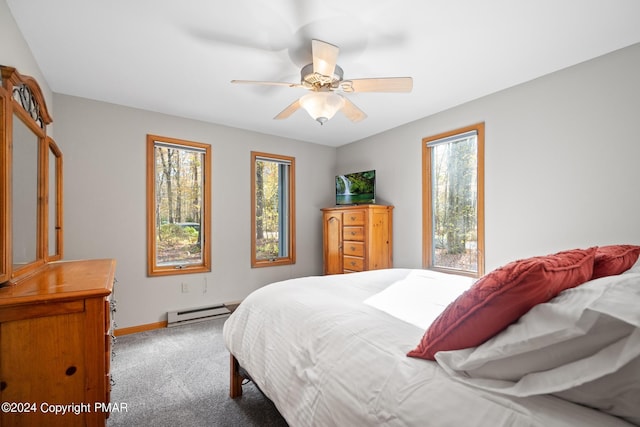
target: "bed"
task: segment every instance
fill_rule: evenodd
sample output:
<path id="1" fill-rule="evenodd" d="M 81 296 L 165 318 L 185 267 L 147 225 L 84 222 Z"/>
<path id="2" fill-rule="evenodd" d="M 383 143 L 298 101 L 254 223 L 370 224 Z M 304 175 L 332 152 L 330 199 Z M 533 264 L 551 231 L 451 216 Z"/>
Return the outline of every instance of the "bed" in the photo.
<path id="1" fill-rule="evenodd" d="M 640 426 L 640 266 L 638 246 L 618 245 L 581 250 L 579 260 L 574 250 L 511 263 L 477 280 L 425 270 L 397 268 L 339 275 L 306 277 L 269 284 L 250 294 L 225 322 L 223 336 L 231 357 L 230 385 L 232 398 L 242 395 L 241 381 L 249 377 L 273 403 L 291 426 L 560 426 Z M 453 341 L 432 349 L 434 327 Z M 466 307 L 470 297 L 480 295 L 481 309 Z M 494 325 L 492 319 L 506 316 L 506 326 Z M 580 273 L 565 264 L 578 262 Z"/>

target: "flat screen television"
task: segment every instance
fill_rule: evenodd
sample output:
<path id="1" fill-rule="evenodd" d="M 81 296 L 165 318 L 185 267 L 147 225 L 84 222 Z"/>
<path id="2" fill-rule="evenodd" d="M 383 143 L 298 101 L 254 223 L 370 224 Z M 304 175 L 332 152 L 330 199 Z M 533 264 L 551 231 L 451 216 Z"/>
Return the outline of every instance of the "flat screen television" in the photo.
<path id="1" fill-rule="evenodd" d="M 375 170 L 370 170 L 361 172 L 345 174 L 336 176 L 335 180 L 336 192 L 336 205 L 370 204 L 375 203 Z"/>

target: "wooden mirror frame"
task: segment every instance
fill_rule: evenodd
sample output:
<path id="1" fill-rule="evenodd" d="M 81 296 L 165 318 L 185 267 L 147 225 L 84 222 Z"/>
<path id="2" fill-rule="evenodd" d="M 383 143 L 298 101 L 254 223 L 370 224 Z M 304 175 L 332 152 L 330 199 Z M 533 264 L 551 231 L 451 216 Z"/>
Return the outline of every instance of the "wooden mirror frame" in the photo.
<path id="1" fill-rule="evenodd" d="M 48 262 L 62 258 L 62 153 L 52 139 L 47 136 L 47 125 L 53 121 L 47 109 L 43 94 L 36 80 L 29 76 L 21 75 L 15 68 L 0 65 L 0 282 L 0 286 L 17 283 L 20 279 L 29 275 L 43 266 Z M 13 124 L 14 116 L 22 121 L 37 139 L 37 157 L 34 161 L 37 174 L 36 226 L 35 259 L 20 266 L 13 266 L 13 232 L 12 228 L 14 197 L 12 184 L 15 176 L 13 169 Z M 55 193 L 52 201 L 55 205 L 55 218 L 50 218 L 49 201 L 50 169 L 50 156 L 55 156 Z M 55 242 L 49 242 L 49 226 L 54 227 Z M 55 250 L 49 251 L 49 244 L 55 245 Z"/>
<path id="2" fill-rule="evenodd" d="M 60 149 L 52 138 L 47 136 L 44 146 L 45 154 L 44 156 L 43 167 L 45 171 L 44 175 L 47 179 L 46 191 L 48 196 L 45 200 L 45 207 L 47 214 L 45 217 L 46 223 L 44 228 L 46 241 L 45 247 L 48 250 L 44 253 L 46 262 L 61 260 L 63 256 L 63 195 L 62 174 L 63 168 L 62 153 Z M 54 170 L 51 170 L 53 165 Z"/>

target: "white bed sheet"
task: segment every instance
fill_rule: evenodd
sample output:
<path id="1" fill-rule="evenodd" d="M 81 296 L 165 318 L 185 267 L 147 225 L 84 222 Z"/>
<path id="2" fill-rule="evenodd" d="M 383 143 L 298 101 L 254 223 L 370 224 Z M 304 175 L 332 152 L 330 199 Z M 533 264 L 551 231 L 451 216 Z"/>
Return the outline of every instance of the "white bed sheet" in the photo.
<path id="1" fill-rule="evenodd" d="M 415 347 L 424 333 L 423 329 L 364 303 L 369 298 L 397 282 L 406 279 L 413 271 L 406 269 L 389 269 L 342 275 L 309 277 L 284 281 L 265 286 L 248 296 L 225 323 L 223 333 L 226 346 L 265 394 L 273 401 L 290 426 L 436 426 L 440 427 L 509 426 L 549 427 L 558 426 L 631 426 L 622 420 L 548 395 L 523 398 L 511 397 L 474 388 L 453 379 L 434 362 L 407 357 L 406 353 Z"/>

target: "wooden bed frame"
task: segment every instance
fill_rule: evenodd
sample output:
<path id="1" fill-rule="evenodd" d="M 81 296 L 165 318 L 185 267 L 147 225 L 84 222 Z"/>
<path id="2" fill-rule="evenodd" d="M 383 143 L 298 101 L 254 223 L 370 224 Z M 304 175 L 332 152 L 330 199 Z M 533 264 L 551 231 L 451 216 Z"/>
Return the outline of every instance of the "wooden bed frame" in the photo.
<path id="1" fill-rule="evenodd" d="M 243 369 L 241 369 L 240 365 L 236 358 L 230 353 L 230 397 L 235 399 L 242 396 L 242 385 L 245 380 L 250 380 L 250 378 Z"/>

